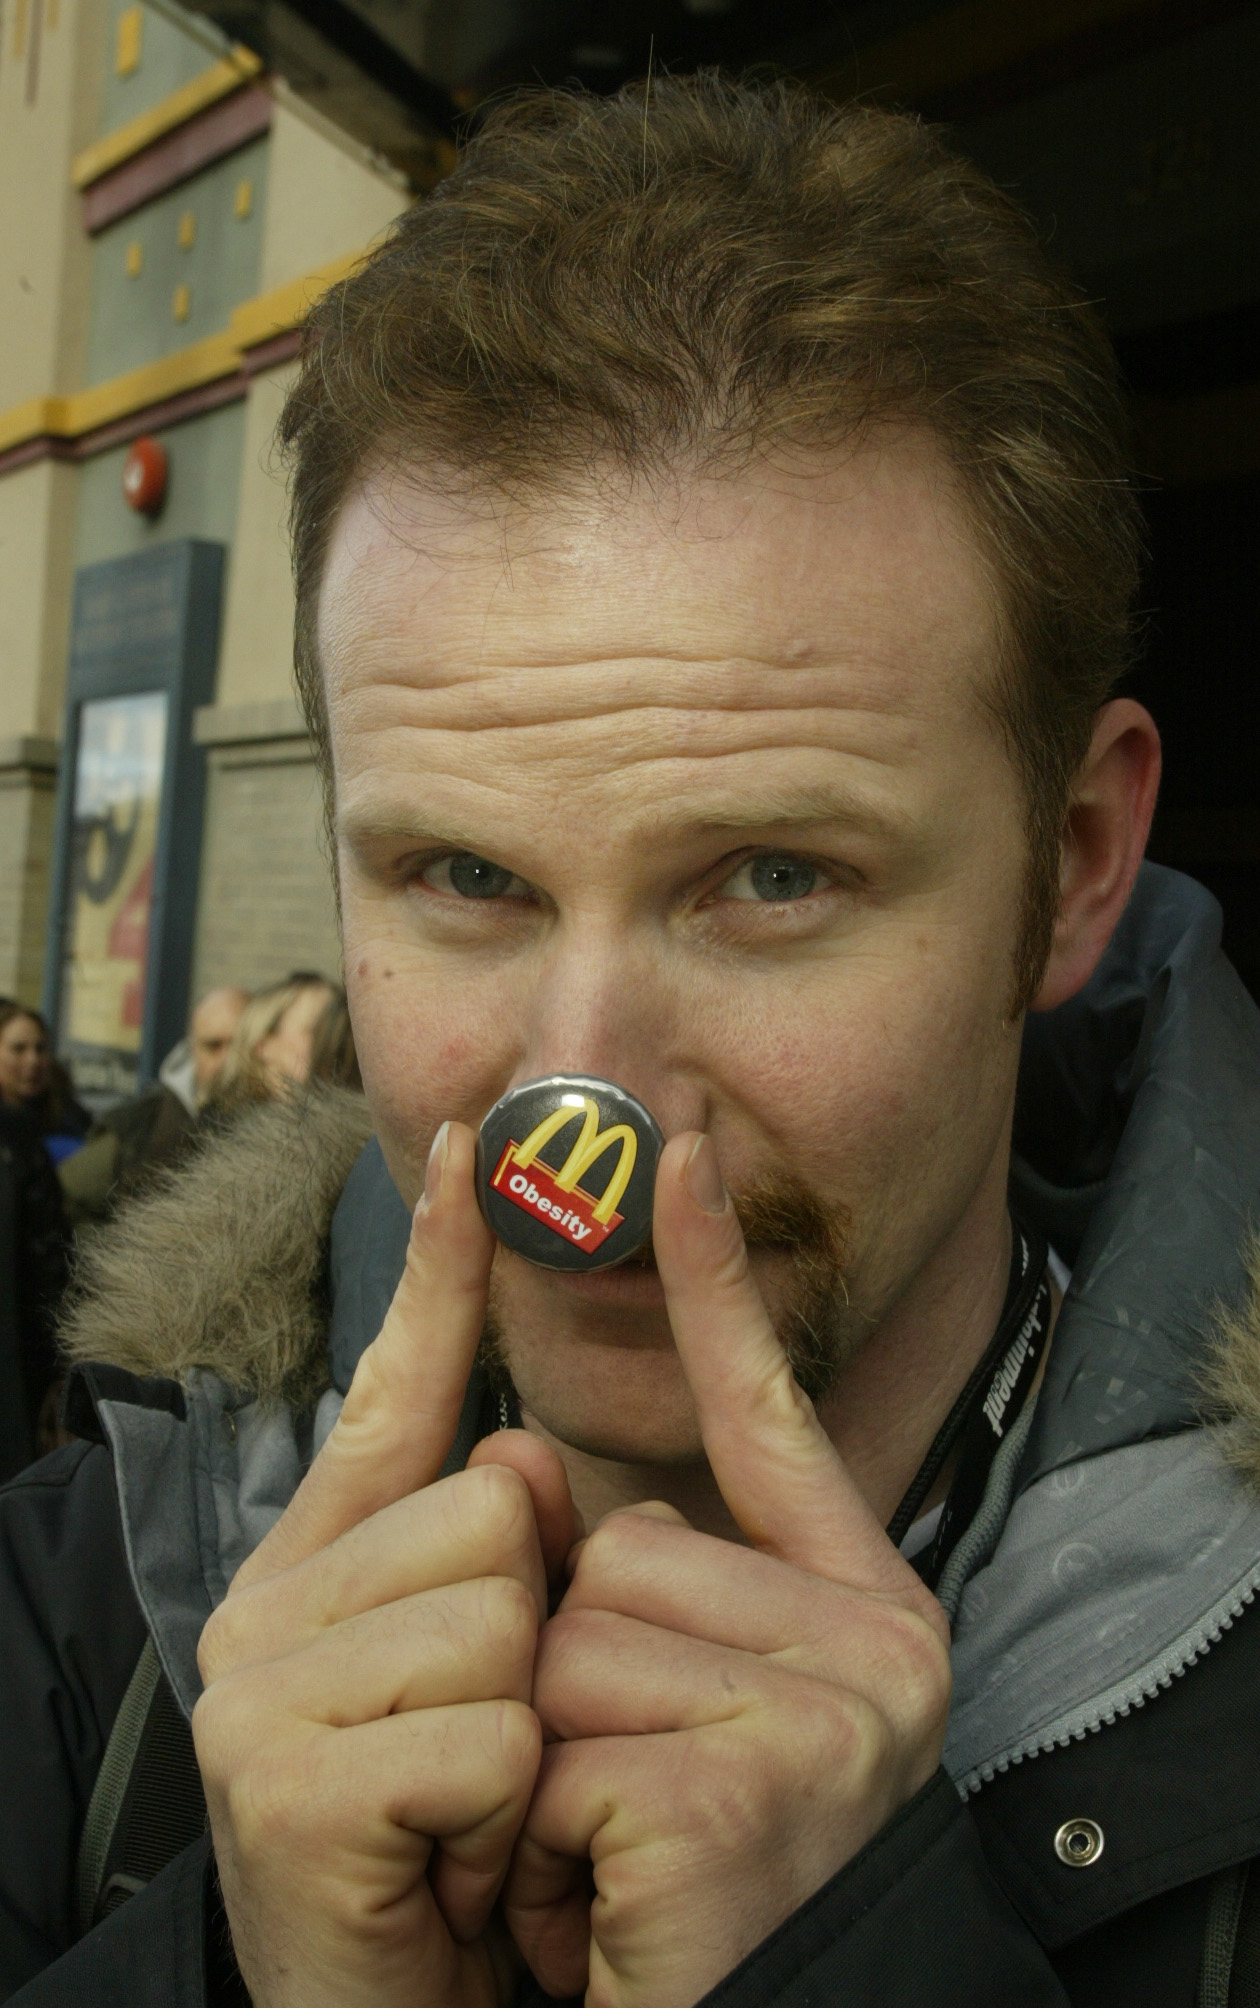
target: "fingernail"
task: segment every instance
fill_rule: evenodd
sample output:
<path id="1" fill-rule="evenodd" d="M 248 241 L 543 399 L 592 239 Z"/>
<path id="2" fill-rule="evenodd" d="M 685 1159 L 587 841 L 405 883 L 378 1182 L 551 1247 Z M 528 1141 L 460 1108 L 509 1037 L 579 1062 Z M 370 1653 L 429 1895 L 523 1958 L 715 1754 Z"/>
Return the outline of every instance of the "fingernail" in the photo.
<path id="1" fill-rule="evenodd" d="M 686 1178 L 692 1197 L 703 1210 L 712 1214 L 723 1214 L 728 1204 L 728 1196 L 722 1179 L 715 1149 L 711 1139 L 706 1135 L 700 1135 L 694 1145 L 686 1166 Z"/>
<path id="2" fill-rule="evenodd" d="M 448 1150 L 449 1122 L 444 1121 L 437 1131 L 432 1143 L 426 1167 L 424 1197 L 426 1204 L 430 1204 L 436 1199 L 442 1183 Z"/>

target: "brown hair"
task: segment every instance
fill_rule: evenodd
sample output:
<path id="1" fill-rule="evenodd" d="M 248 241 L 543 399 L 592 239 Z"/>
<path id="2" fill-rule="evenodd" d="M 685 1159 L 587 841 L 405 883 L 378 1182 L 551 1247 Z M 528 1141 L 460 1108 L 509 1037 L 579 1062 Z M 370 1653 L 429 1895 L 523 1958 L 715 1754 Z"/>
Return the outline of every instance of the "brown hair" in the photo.
<path id="1" fill-rule="evenodd" d="M 880 418 L 921 423 L 939 439 L 962 483 L 1005 616 L 1005 658 L 991 699 L 1026 784 L 1029 861 L 1027 912 L 1015 981 L 1021 1004 L 1035 992 L 1053 936 L 1063 818 L 1098 708 L 1129 661 L 1140 544 L 1138 508 L 1126 474 L 1126 428 L 1113 356 L 1097 318 L 1047 258 L 1028 219 L 985 176 L 914 118 L 854 104 L 836 108 L 786 84 L 757 89 L 707 74 L 599 98 L 576 92 L 534 94 L 494 110 L 448 179 L 400 220 L 383 247 L 315 309 L 280 431 L 291 461 L 297 681 L 329 788 L 328 722 L 316 647 L 317 595 L 331 528 L 351 487 L 387 463 L 531 494 L 564 486 L 600 464 L 659 473 L 678 466 L 740 466 L 776 445 L 829 444 Z"/>

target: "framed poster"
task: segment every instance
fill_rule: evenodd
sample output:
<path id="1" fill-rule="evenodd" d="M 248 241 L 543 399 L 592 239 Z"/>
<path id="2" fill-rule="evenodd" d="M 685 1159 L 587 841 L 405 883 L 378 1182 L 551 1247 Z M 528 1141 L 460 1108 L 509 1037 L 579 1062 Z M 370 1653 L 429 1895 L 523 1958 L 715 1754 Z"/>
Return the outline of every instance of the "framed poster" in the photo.
<path id="1" fill-rule="evenodd" d="M 98 1109 L 130 1093 L 153 1076 L 165 1053 L 183 1034 L 187 1011 L 204 789 L 204 754 L 191 742 L 192 711 L 212 697 L 224 547 L 186 539 L 81 571 L 77 579 L 68 686 L 65 755 L 61 769 L 46 1010 L 81 1097 Z"/>

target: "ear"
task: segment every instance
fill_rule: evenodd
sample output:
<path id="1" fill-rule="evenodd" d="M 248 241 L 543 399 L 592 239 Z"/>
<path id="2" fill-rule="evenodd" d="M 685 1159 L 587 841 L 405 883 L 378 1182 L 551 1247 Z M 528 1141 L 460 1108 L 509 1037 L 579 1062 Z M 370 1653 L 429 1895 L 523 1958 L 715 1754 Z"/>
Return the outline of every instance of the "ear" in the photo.
<path id="1" fill-rule="evenodd" d="M 1116 699 L 1101 707 L 1090 748 L 1073 784 L 1061 853 L 1060 905 L 1053 945 L 1044 978 L 1031 1009 L 1049 1011 L 1079 992 L 1093 972 L 1123 912 L 1144 853 L 1157 796 L 1161 766 L 1160 734 L 1148 711 L 1131 699 Z"/>

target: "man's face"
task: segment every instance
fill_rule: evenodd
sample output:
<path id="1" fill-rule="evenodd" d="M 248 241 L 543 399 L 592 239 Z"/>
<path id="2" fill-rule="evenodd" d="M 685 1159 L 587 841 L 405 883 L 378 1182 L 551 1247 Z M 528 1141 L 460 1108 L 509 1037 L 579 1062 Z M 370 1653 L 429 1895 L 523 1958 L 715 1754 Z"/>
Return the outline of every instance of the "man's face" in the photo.
<path id="1" fill-rule="evenodd" d="M 666 1131 L 707 1129 L 736 1192 L 793 1180 L 845 1227 L 848 1340 L 867 1339 L 934 1267 L 947 1267 L 1003 1176 L 1019 1039 L 1008 1013 L 1026 858 L 1018 780 L 989 707 L 999 645 L 992 591 L 942 459 L 922 437 L 892 436 L 798 472 L 762 468 L 657 494 L 596 485 L 568 499 L 491 510 L 385 477 L 346 505 L 331 545 L 319 619 L 335 764 L 347 982 L 365 1084 L 391 1171 L 409 1204 L 418 1196 L 429 1140 L 444 1117 L 476 1125 L 508 1086 L 556 1071 L 607 1075 L 646 1101 Z M 653 1268 L 636 1265 L 573 1278 L 497 1251 L 492 1299 L 502 1347 L 526 1408 L 564 1442 L 627 1461 L 697 1457 L 699 1436 Z M 790 1255 L 753 1248 L 758 1279 L 783 1329 L 799 1283 Z"/>

